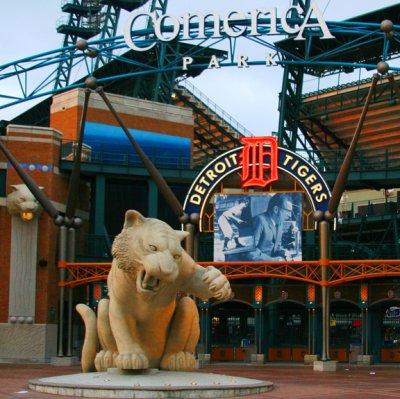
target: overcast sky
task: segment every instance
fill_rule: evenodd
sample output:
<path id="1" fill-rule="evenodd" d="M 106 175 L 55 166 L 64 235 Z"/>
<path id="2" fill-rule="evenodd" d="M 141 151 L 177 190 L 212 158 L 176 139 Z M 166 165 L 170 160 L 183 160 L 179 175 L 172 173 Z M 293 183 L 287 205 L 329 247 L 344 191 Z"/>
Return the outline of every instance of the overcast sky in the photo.
<path id="1" fill-rule="evenodd" d="M 206 71 L 191 82 L 208 97 L 256 135 L 268 135 L 278 127 L 278 95 L 281 89 L 282 68 L 268 68 L 261 66 L 253 66 L 245 69 L 234 67 Z M 0 65 L 31 55 L 62 47 L 63 35 L 56 33 L 57 20 L 68 15 L 61 12 L 61 0 L 27 0 L 9 1 L 3 0 L 1 5 L 0 22 Z M 186 12 L 207 11 L 216 11 L 225 16 L 228 11 L 239 10 L 246 12 L 258 7 L 277 7 L 279 12 L 290 5 L 290 0 L 224 0 L 168 0 L 168 13 L 179 16 Z M 398 3 L 397 1 L 381 0 L 317 0 L 319 7 L 328 21 L 338 21 Z M 21 106 L 0 110 L 0 119 L 10 119 L 20 112 Z M 305 84 L 305 92 L 317 89 L 319 81 L 309 78 Z M 130 15 L 124 11 L 119 19 L 119 30 L 122 31 L 124 23 Z M 0 90 L 11 83 L 0 80 Z M 33 103 L 27 103 L 22 108 L 29 108 Z M 267 51 L 262 47 L 262 53 Z M 371 76 L 371 72 L 364 76 Z M 339 82 L 336 76 L 335 83 Z"/>

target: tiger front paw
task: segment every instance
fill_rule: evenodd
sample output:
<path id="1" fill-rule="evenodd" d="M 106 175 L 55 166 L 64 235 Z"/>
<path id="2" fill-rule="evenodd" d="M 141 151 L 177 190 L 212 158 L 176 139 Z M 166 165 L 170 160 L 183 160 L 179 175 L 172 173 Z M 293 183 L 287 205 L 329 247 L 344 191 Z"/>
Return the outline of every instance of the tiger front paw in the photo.
<path id="1" fill-rule="evenodd" d="M 178 353 L 168 354 L 164 355 L 161 361 L 160 368 L 165 370 L 176 371 L 190 371 L 196 368 L 196 361 L 192 353 L 188 352 L 176 352 Z"/>
<path id="2" fill-rule="evenodd" d="M 149 366 L 148 357 L 143 353 L 122 353 L 117 356 L 115 360 L 115 365 L 116 363 L 117 368 L 121 369 L 130 370 L 136 370 L 147 369 Z"/>
<path id="3" fill-rule="evenodd" d="M 202 278 L 203 282 L 208 285 L 209 290 L 212 294 L 212 296 L 219 300 L 224 300 L 228 299 L 231 294 L 231 288 L 228 280 L 219 270 L 212 266 L 208 266 Z"/>
<path id="4" fill-rule="evenodd" d="M 112 351 L 106 350 L 102 350 L 96 355 L 95 360 L 95 367 L 97 371 L 107 371 L 108 368 L 111 368 L 115 367 L 115 359 L 117 355 L 117 353 L 113 353 Z"/>

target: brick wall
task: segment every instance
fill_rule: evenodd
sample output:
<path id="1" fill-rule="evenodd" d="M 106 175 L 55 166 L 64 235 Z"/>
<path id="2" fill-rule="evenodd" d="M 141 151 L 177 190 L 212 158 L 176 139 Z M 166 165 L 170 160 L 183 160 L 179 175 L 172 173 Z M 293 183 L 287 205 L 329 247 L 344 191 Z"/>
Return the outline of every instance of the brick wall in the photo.
<path id="1" fill-rule="evenodd" d="M 115 109 L 128 128 L 154 132 L 178 136 L 193 139 L 193 117 L 191 109 L 170 105 L 116 95 L 112 94 L 107 94 L 108 98 L 113 105 Z M 79 133 L 80 121 L 84 100 L 84 92 L 81 88 L 66 92 L 54 97 L 51 109 L 50 126 L 55 129 L 62 131 L 64 139 L 69 139 L 76 140 Z M 108 109 L 105 103 L 97 93 L 91 95 L 87 116 L 87 121 L 116 126 L 118 123 Z"/>
<path id="2" fill-rule="evenodd" d="M 7 131 L 7 135 L 1 139 L 11 153 L 30 175 L 38 185 L 43 187 L 46 195 L 60 211 L 64 211 L 67 196 L 69 179 L 67 175 L 61 174 L 58 168 L 61 139 L 61 134 L 54 129 L 9 125 Z M 49 323 L 50 307 L 58 309 L 58 296 L 59 290 L 58 286 L 59 272 L 57 268 L 57 244 L 58 229 L 46 213 L 42 212 L 39 218 L 38 251 L 37 261 L 36 304 L 36 323 Z M 11 218 L 5 206 L 5 198 L 0 204 L 0 232 L 1 236 L 0 247 L 0 322 L 7 322 L 8 317 L 9 283 L 9 271 L 11 236 Z M 6 182 L 7 196 L 11 191 L 10 185 L 23 183 L 14 169 L 6 163 L 7 173 Z M 89 188 L 83 184 L 80 191 L 80 199 L 78 203 L 78 208 L 87 212 L 89 208 Z M 39 260 L 47 261 L 47 266 L 39 266 Z M 8 162 L 1 153 L 0 162 Z"/>
<path id="3" fill-rule="evenodd" d="M 6 136 L 0 138 L 19 163 L 23 165 L 38 185 L 42 186 L 47 196 L 60 211 L 64 211 L 68 191 L 69 175 L 60 173 L 59 168 L 60 147 L 62 139 L 77 139 L 79 133 L 84 96 L 83 89 L 76 89 L 55 96 L 52 103 L 49 128 L 9 125 Z M 193 139 L 193 117 L 190 109 L 115 95 L 107 94 L 119 115 L 124 121 L 128 128 L 167 134 Z M 48 215 L 43 211 L 39 218 L 38 251 L 38 260 L 47 261 L 47 266 L 37 266 L 36 323 L 49 323 L 50 308 L 58 309 L 59 288 L 57 284 L 59 277 L 57 266 L 57 243 L 58 229 Z M 5 198 L 0 198 L 0 324 L 8 321 L 10 243 L 11 237 L 11 218 L 5 206 Z M 87 121 L 117 126 L 118 124 L 99 95 L 95 93 L 90 98 Z M 11 190 L 10 185 L 23 183 L 14 169 L 8 165 L 4 156 L 0 153 L 0 161 L 7 169 L 6 181 L 7 195 Z M 78 209 L 88 215 L 89 205 L 90 187 L 82 183 L 79 192 Z M 82 235 L 88 231 L 88 220 L 84 220 L 84 224 L 78 233 Z"/>

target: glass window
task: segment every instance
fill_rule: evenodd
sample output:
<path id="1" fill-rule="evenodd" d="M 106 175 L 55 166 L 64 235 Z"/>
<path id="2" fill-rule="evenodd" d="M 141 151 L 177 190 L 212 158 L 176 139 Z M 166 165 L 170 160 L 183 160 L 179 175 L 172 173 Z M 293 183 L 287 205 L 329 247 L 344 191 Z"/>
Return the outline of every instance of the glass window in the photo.
<path id="1" fill-rule="evenodd" d="M 383 309 L 382 322 L 382 331 L 383 347 L 388 348 L 400 348 L 400 307 L 394 306 Z"/>

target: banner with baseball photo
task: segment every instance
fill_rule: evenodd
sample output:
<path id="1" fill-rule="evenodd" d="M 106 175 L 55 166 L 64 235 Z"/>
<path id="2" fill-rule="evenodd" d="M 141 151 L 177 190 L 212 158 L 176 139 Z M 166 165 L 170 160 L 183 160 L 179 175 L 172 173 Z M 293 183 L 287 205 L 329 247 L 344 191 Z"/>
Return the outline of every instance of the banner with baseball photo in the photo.
<path id="1" fill-rule="evenodd" d="M 302 241 L 301 237 L 302 217 L 302 193 L 266 193 L 264 194 L 220 194 L 215 196 L 214 233 L 214 261 L 302 261 Z"/>

